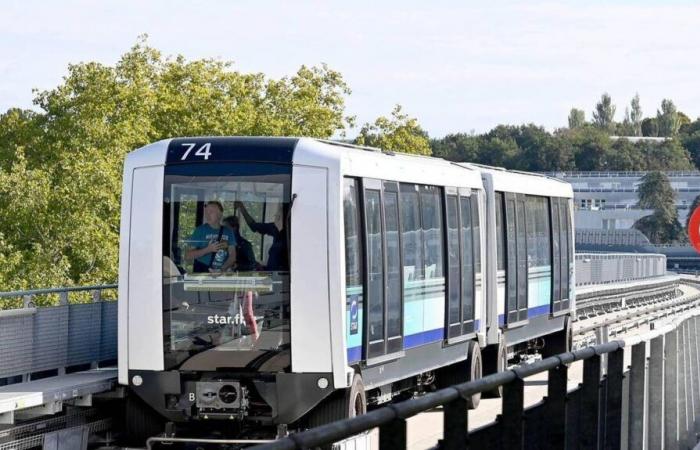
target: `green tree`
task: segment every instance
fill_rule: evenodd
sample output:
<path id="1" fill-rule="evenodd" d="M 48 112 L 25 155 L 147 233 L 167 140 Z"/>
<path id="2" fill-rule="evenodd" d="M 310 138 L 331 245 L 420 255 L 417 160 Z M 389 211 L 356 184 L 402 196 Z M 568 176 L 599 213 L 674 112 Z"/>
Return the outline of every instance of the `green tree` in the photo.
<path id="1" fill-rule="evenodd" d="M 659 126 L 657 118 L 644 118 L 641 124 L 642 136 L 647 137 L 659 137 Z"/>
<path id="2" fill-rule="evenodd" d="M 300 135 L 327 138 L 344 132 L 353 122 L 345 114 L 345 98 L 350 92 L 341 75 L 325 66 L 301 68 L 291 76 L 273 80 L 259 73 L 242 73 L 234 70 L 231 63 L 208 59 L 189 61 L 182 57 L 164 57 L 142 39 L 113 66 L 92 62 L 70 65 L 63 82 L 56 88 L 37 93 L 35 100 L 38 112 L 11 109 L 0 116 L 0 280 L 4 289 L 42 286 L 114 282 L 117 274 L 121 182 L 123 158 L 129 151 L 154 141 L 174 136 L 199 135 Z"/>
<path id="3" fill-rule="evenodd" d="M 690 219 L 692 214 L 699 205 L 700 207 L 700 195 L 699 195 L 694 198 L 694 199 L 688 210 L 688 213 L 686 218 L 685 229 L 687 230 L 688 228 Z"/>
<path id="4" fill-rule="evenodd" d="M 682 229 L 678 220 L 677 210 L 675 206 L 675 193 L 671 187 L 669 179 L 663 172 L 654 171 L 646 174 L 642 179 L 638 189 L 639 207 L 643 209 L 652 209 L 653 213 L 638 220 L 634 226 L 645 234 L 652 243 L 671 243 L 682 238 Z"/>
<path id="5" fill-rule="evenodd" d="M 572 108 L 569 114 L 568 119 L 568 127 L 571 129 L 580 128 L 584 126 L 586 122 L 585 121 L 585 113 L 582 109 Z"/>
<path id="6" fill-rule="evenodd" d="M 594 111 L 593 112 L 593 122 L 596 127 L 609 132 L 613 129 L 614 123 L 614 117 L 616 108 L 612 103 L 610 95 L 606 93 L 601 95 L 601 100 L 597 103 Z"/>
<path id="7" fill-rule="evenodd" d="M 661 110 L 657 110 L 658 135 L 664 137 L 671 137 L 676 135 L 680 126 L 680 120 L 675 104 L 669 99 L 662 99 Z"/>
<path id="8" fill-rule="evenodd" d="M 637 92 L 631 101 L 630 122 L 633 132 L 633 136 L 642 136 L 642 131 L 641 127 L 643 118 L 642 111 L 640 103 L 640 98 Z"/>
<path id="9" fill-rule="evenodd" d="M 443 158 L 451 161 L 464 162 L 480 162 L 480 149 L 482 145 L 482 138 L 479 136 L 463 133 L 449 134 L 440 139 L 431 139 L 430 144 L 433 156 Z"/>
<path id="10" fill-rule="evenodd" d="M 402 112 L 402 107 L 397 104 L 391 113 L 391 118 L 383 117 L 377 118 L 373 124 L 367 123 L 363 126 L 358 136 L 355 140 L 355 144 L 375 147 L 385 150 L 424 155 L 431 155 L 431 148 L 427 133 L 420 126 L 416 118 L 412 118 Z"/>

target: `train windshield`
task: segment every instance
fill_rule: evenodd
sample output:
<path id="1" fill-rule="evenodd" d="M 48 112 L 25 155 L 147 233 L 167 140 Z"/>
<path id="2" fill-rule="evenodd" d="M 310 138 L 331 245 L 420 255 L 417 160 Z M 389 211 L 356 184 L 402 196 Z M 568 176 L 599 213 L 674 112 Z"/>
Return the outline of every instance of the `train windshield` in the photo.
<path id="1" fill-rule="evenodd" d="M 213 370 L 231 368 L 278 371 L 289 365 L 290 320 L 289 295 L 289 225 L 291 170 L 289 165 L 253 163 L 199 163 L 166 166 L 164 191 L 163 276 L 164 349 L 166 369 L 179 368 L 185 370 Z"/>

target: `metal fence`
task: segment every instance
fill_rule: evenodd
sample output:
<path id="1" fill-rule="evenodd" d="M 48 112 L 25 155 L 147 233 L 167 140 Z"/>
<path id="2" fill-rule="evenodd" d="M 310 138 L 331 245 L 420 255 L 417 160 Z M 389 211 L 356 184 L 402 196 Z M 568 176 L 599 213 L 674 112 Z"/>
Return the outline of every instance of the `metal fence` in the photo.
<path id="1" fill-rule="evenodd" d="M 366 414 L 288 436 L 275 442 L 254 447 L 258 450 L 309 449 L 330 444 L 379 427 L 379 449 L 407 449 L 407 419 L 419 413 L 439 407 L 443 408 L 443 439 L 438 442 L 439 449 L 477 449 L 496 448 L 519 449 L 545 448 L 556 449 L 569 448 L 596 449 L 600 448 L 659 449 L 693 448 L 697 442 L 696 425 L 700 419 L 700 320 L 697 313 L 688 313 L 671 321 L 665 326 L 638 338 L 615 341 L 559 355 L 428 394 L 421 397 L 377 409 Z M 488 391 L 503 385 L 502 412 L 496 423 L 468 432 L 467 397 L 475 393 Z M 524 408 L 525 378 L 548 371 L 547 396 L 531 408 Z M 577 361 L 583 361 L 583 381 L 576 389 L 569 391 L 567 385 L 569 365 Z M 625 352 L 629 352 L 629 368 L 625 370 Z"/>
<path id="2" fill-rule="evenodd" d="M 104 293 L 116 290 L 116 285 L 46 289 L 0 293 L 0 303 L 6 299 L 22 298 L 24 308 L 0 310 L 0 380 L 0 384 L 7 383 L 17 376 L 27 381 L 34 374 L 47 371 L 63 372 L 68 368 L 86 365 L 97 365 L 101 362 L 117 359 L 117 301 L 104 300 Z M 35 298 L 41 295 L 58 295 L 58 306 L 40 307 L 35 306 Z M 91 303 L 70 303 L 70 294 L 79 292 L 89 292 L 92 299 Z"/>
<path id="3" fill-rule="evenodd" d="M 575 260 L 575 275 L 576 285 L 580 286 L 615 283 L 646 279 L 662 276 L 666 274 L 666 256 L 661 254 L 633 253 L 576 253 Z"/>

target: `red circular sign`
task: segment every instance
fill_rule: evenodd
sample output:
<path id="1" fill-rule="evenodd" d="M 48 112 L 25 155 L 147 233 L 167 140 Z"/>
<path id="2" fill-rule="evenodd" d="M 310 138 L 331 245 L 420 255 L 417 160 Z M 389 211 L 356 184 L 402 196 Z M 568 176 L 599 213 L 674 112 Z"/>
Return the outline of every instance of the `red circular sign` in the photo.
<path id="1" fill-rule="evenodd" d="M 688 235 L 690 242 L 696 250 L 700 253 L 700 206 L 693 211 L 688 224 Z"/>

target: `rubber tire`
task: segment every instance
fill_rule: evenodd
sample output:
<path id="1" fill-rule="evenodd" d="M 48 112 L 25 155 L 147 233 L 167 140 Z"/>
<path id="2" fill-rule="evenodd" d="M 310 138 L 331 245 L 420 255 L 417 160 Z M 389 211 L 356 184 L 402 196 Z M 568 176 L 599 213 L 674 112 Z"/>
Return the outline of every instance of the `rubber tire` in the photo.
<path id="1" fill-rule="evenodd" d="M 565 320 L 565 324 L 563 329 L 545 337 L 545 346 L 542 353 L 542 359 L 564 353 L 570 352 L 572 348 L 573 338 L 571 319 L 567 316 Z"/>
<path id="2" fill-rule="evenodd" d="M 507 348 L 504 337 L 502 335 L 498 344 L 493 344 L 486 347 L 482 353 L 484 368 L 484 376 L 504 371 L 507 367 Z M 483 393 L 486 398 L 502 398 L 503 387 L 500 386 L 494 389 Z"/>
<path id="3" fill-rule="evenodd" d="M 444 368 L 440 369 L 437 374 L 437 384 L 438 388 L 443 388 L 482 378 L 483 372 L 483 368 L 481 350 L 477 342 L 473 341 L 468 341 L 467 359 Z M 468 409 L 476 409 L 480 402 L 482 393 L 477 393 L 467 398 L 467 403 Z"/>
<path id="4" fill-rule="evenodd" d="M 134 394 L 129 394 L 125 400 L 124 421 L 124 444 L 130 447 L 134 447 L 145 448 L 147 439 L 153 436 L 163 433 L 165 425 L 165 419 L 143 401 Z"/>
<path id="5" fill-rule="evenodd" d="M 355 373 L 350 387 L 338 391 L 332 394 L 309 412 L 307 422 L 307 427 L 312 428 L 366 413 L 367 409 L 367 399 L 361 375 Z"/>

